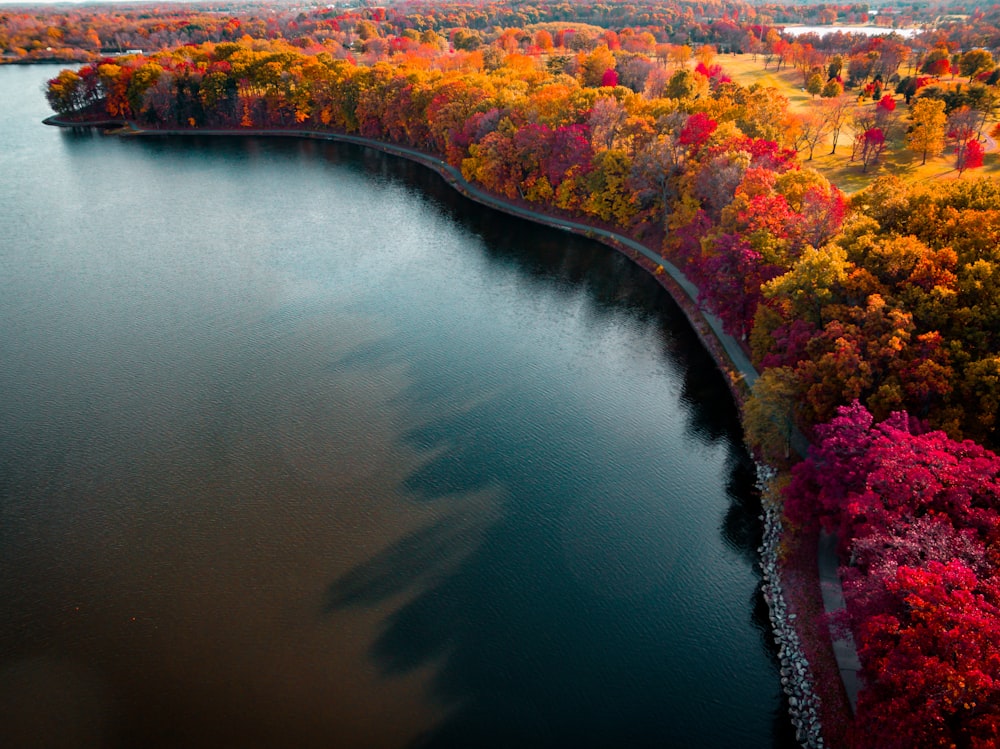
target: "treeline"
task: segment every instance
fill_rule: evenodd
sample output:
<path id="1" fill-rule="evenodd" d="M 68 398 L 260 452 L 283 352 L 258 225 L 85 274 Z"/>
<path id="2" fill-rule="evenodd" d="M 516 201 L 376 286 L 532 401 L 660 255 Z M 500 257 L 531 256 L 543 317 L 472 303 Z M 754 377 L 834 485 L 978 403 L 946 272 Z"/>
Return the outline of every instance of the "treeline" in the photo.
<path id="1" fill-rule="evenodd" d="M 311 56 L 283 42 L 250 41 L 178 48 L 152 57 L 118 58 L 59 74 L 48 86 L 49 101 L 59 113 L 100 111 L 152 127 L 304 127 L 355 132 L 440 154 L 471 178 L 496 193 L 607 222 L 640 236 L 658 236 L 671 229 L 670 251 L 704 287 L 705 301 L 722 316 L 728 329 L 744 337 L 753 326 L 761 283 L 786 271 L 807 247 L 821 245 L 838 230 L 844 210 L 843 196 L 816 172 L 800 168 L 787 137 L 793 129 L 783 98 L 770 90 L 736 84 L 677 64 L 672 70 L 645 56 L 611 52 L 604 44 L 591 51 L 540 59 L 512 52 L 493 67 L 479 51 L 434 55 L 400 55 L 397 64 L 358 65 L 323 54 Z M 731 266 L 744 283 L 738 290 L 727 280 Z"/>
<path id="2" fill-rule="evenodd" d="M 946 736 L 957 745 L 972 745 L 991 728 L 1000 695 L 1000 663 L 987 643 L 956 661 L 947 649 L 977 620 L 991 626 L 995 593 L 989 586 L 997 528 L 996 457 L 973 444 L 951 442 L 964 436 L 995 445 L 1000 387 L 1000 187 L 997 182 L 960 180 L 920 189 L 886 178 L 847 201 L 823 176 L 799 164 L 793 145 L 796 129 L 780 94 L 731 82 L 705 52 L 696 71 L 683 63 L 600 44 L 589 51 L 555 47 L 547 56 L 422 47 L 367 66 L 323 52 L 313 55 L 285 41 L 248 40 L 185 46 L 147 56 L 105 59 L 50 80 L 48 95 L 54 109 L 68 117 L 112 116 L 164 128 L 293 128 L 357 133 L 439 154 L 490 191 L 549 211 L 566 212 L 654 242 L 701 287 L 702 303 L 721 317 L 728 331 L 746 341 L 763 372 L 746 407 L 747 437 L 765 453 L 781 455 L 795 426 L 818 444 L 789 495 L 789 510 L 804 523 L 816 511 L 841 530 L 857 578 L 849 601 L 868 679 L 861 701 L 859 744 L 929 746 Z M 934 679 L 912 679 L 923 661 L 908 657 L 916 637 L 975 689 L 954 686 L 948 699 L 937 698 L 947 670 L 928 670 Z M 907 551 L 889 576 L 876 531 L 904 538 Z M 922 618 L 911 607 L 916 583 L 941 600 L 941 616 Z M 969 618 L 946 608 L 972 598 Z M 905 701 L 893 701 L 896 687 L 909 678 Z M 855 400 L 859 403 L 837 421 L 838 408 Z M 952 552 L 969 570 L 947 562 Z M 908 523 L 928 532 L 907 535 Z"/>
<path id="3" fill-rule="evenodd" d="M 765 37 L 789 24 L 849 24 L 869 21 L 867 4 L 823 4 L 807 5 L 753 4 L 735 1 L 695 2 L 679 0 L 615 3 L 586 0 L 572 3 L 450 2 L 405 2 L 377 8 L 294 8 L 274 3 L 184 6 L 151 4 L 65 8 L 13 8 L 0 11 L 0 60 L 62 60 L 93 61 L 107 54 L 137 49 L 147 51 L 185 44 L 234 41 L 246 35 L 259 39 L 283 39 L 311 53 L 384 55 L 394 50 L 429 44 L 467 51 L 499 44 L 505 52 L 539 50 L 534 32 L 546 24 L 557 38 L 555 46 L 590 51 L 601 43 L 628 51 L 650 51 L 656 45 L 713 45 L 721 52 L 759 53 L 765 49 Z M 985 10 L 973 9 L 970 23 L 947 23 L 931 32 L 903 41 L 915 60 L 942 45 L 952 53 L 977 47 L 1000 52 L 1000 10 L 995 6 Z M 828 35 L 798 37 L 799 42 L 830 55 L 862 59 L 867 37 L 847 32 Z M 923 7 L 895 11 L 884 8 L 876 18 L 890 32 L 893 26 L 935 23 L 943 9 Z"/>

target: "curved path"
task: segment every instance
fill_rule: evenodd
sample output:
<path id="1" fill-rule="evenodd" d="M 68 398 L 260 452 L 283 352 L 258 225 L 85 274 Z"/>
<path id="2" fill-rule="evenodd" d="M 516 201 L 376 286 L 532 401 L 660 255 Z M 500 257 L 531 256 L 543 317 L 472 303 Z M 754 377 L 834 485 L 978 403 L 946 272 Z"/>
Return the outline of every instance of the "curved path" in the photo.
<path id="1" fill-rule="evenodd" d="M 377 150 L 411 160 L 435 170 L 456 190 L 470 199 L 497 210 L 544 225 L 596 239 L 620 251 L 626 249 L 638 254 L 664 270 L 687 299 L 678 301 L 698 331 L 698 321 L 693 315 L 699 315 L 708 325 L 714 337 L 728 358 L 733 372 L 750 388 L 758 378 L 759 374 L 738 342 L 723 330 L 721 320 L 698 305 L 699 290 L 678 267 L 647 246 L 621 234 L 536 211 L 504 200 L 469 183 L 457 168 L 437 157 L 419 150 L 355 135 L 332 132 L 305 130 L 229 129 L 160 129 L 144 130 L 130 122 L 123 125 L 122 135 L 216 135 L 220 136 L 247 135 L 266 137 L 294 137 L 345 142 Z M 844 599 L 839 577 L 835 538 L 823 535 L 818 546 L 818 560 L 824 607 L 829 614 L 844 609 Z M 857 702 L 859 662 L 854 642 L 849 633 L 846 638 L 834 636 L 833 648 L 843 682 L 853 710 Z M 67 127 L 83 127 L 91 125 L 62 120 L 54 116 L 45 120 L 46 124 Z M 795 433 L 792 442 L 797 452 L 804 455 L 808 446 L 801 434 Z"/>

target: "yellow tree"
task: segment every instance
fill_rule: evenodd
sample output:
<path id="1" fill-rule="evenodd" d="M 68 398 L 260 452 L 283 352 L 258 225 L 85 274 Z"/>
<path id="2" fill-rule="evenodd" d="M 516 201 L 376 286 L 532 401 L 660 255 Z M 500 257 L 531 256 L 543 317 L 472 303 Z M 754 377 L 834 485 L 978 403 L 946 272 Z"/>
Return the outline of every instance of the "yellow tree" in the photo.
<path id="1" fill-rule="evenodd" d="M 588 54 L 581 54 L 580 67 L 581 82 L 586 86 L 599 87 L 605 72 L 615 68 L 615 58 L 606 45 L 601 45 Z"/>
<path id="2" fill-rule="evenodd" d="M 695 52 L 695 56 L 698 60 L 700 62 L 707 66 L 711 64 L 717 53 L 714 46 L 708 44 L 699 46 Z"/>
<path id="3" fill-rule="evenodd" d="M 799 396 L 799 384 L 792 369 L 788 367 L 774 367 L 766 370 L 754 384 L 751 395 L 744 407 L 744 428 L 748 444 L 760 451 L 765 459 L 789 458 L 791 441 L 795 428 L 795 403 Z"/>
<path id="4" fill-rule="evenodd" d="M 686 66 L 692 55 L 692 50 L 690 46 L 686 45 L 672 45 L 669 50 L 669 58 L 675 67 L 681 67 Z"/>
<path id="5" fill-rule="evenodd" d="M 906 137 L 907 148 L 922 153 L 922 164 L 926 164 L 927 155 L 937 156 L 944 151 L 946 119 L 944 101 L 927 97 L 922 97 L 915 100 L 910 111 L 912 126 Z"/>

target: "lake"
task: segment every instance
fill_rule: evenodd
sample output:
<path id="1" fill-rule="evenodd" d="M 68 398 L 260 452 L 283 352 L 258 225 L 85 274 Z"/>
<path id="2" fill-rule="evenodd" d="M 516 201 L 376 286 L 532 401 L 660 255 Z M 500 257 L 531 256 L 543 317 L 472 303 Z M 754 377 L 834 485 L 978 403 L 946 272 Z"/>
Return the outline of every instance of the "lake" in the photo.
<path id="1" fill-rule="evenodd" d="M 915 28 L 892 28 L 873 26 L 862 26 L 796 25 L 783 27 L 784 33 L 796 36 L 807 34 L 816 34 L 820 36 L 841 31 L 846 34 L 859 34 L 867 36 L 878 36 L 890 34 L 897 34 L 902 37 L 908 38 L 920 33 L 921 29 Z"/>
<path id="2" fill-rule="evenodd" d="M 46 127 L 42 84 L 58 67 L 0 67 L 0 424 L 0 745 L 100 747 L 792 747 L 756 564 L 760 530 L 753 474 L 726 386 L 673 301 L 649 276 L 604 246 L 512 219 L 467 201 L 422 167 L 365 149 L 323 142 L 257 138 L 123 138 Z"/>

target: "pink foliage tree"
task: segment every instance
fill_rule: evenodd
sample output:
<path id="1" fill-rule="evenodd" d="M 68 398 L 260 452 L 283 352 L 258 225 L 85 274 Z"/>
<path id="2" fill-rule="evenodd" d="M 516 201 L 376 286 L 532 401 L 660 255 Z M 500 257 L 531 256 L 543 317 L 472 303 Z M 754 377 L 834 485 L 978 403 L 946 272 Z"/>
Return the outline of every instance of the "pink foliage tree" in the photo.
<path id="1" fill-rule="evenodd" d="M 953 441 L 941 432 L 916 433 L 906 414 L 898 413 L 878 424 L 857 401 L 839 409 L 838 416 L 817 429 L 817 439 L 806 460 L 796 467 L 785 495 L 788 514 L 803 519 L 815 512 L 838 533 L 849 563 L 843 570 L 850 622 L 858 643 L 864 681 L 856 714 L 857 746 L 886 748 L 968 746 L 993 747 L 1000 732 L 1000 585 L 996 582 L 1000 568 L 1000 457 L 974 443 Z"/>

